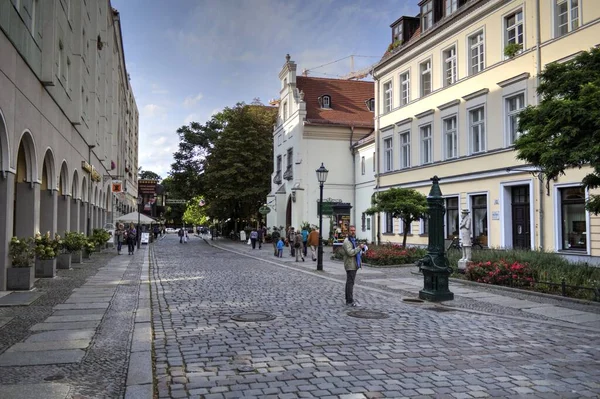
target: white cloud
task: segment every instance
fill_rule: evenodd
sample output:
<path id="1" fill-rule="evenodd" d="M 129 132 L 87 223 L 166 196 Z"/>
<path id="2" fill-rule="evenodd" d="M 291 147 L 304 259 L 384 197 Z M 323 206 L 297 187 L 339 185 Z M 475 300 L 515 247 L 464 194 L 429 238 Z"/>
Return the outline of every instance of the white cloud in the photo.
<path id="1" fill-rule="evenodd" d="M 197 94 L 199 95 L 194 96 L 190 96 L 186 97 L 183 103 L 183 106 L 187 108 L 190 108 L 197 104 L 203 97 L 203 94 L 201 93 Z"/>
<path id="2" fill-rule="evenodd" d="M 151 86 L 151 92 L 154 94 L 168 94 L 169 92 L 168 90 L 163 88 L 159 85 L 155 83 L 154 82 Z"/>
<path id="3" fill-rule="evenodd" d="M 166 108 L 163 107 L 156 104 L 147 104 L 142 108 L 141 115 L 143 117 L 153 118 L 156 117 L 162 117 L 166 115 Z"/>

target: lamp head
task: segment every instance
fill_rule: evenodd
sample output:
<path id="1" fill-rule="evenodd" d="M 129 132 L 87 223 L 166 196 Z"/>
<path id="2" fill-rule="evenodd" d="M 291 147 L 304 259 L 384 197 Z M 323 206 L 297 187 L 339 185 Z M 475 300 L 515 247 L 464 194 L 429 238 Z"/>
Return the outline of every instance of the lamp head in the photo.
<path id="1" fill-rule="evenodd" d="M 318 182 L 322 184 L 326 182 L 328 174 L 329 171 L 325 168 L 323 162 L 322 165 L 316 170 Z"/>

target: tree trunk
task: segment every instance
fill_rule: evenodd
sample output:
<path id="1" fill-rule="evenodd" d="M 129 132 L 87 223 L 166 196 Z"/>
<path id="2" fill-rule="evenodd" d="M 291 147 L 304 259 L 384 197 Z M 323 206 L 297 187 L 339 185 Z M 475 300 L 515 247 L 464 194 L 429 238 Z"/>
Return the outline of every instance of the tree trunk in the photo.
<path id="1" fill-rule="evenodd" d="M 404 226 L 403 227 L 403 248 L 406 249 L 406 245 L 408 230 L 407 226 L 410 226 L 410 222 L 407 223 L 407 220 L 403 219 L 401 219 L 402 222 Z"/>

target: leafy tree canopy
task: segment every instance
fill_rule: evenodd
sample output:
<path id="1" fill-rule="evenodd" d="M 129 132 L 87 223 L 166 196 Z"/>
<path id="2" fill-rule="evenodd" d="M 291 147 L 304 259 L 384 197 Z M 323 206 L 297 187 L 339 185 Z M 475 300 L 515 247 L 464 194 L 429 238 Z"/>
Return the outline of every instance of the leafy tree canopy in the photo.
<path id="1" fill-rule="evenodd" d="M 206 214 L 206 207 L 198 205 L 203 196 L 197 196 L 190 201 L 187 205 L 186 209 L 183 216 L 183 221 L 188 224 L 197 225 L 206 225 L 208 221 L 208 218 Z"/>
<path id="2" fill-rule="evenodd" d="M 550 63 L 540 75 L 540 84 L 537 90 L 540 97 L 540 105 L 527 107 L 519 115 L 519 130 L 523 134 L 514 142 L 518 158 L 539 167 L 546 179 L 552 179 L 564 174 L 567 169 L 591 166 L 591 172 L 584 177 L 582 183 L 587 189 L 594 189 L 600 186 L 600 48 L 595 48 L 587 52 L 583 52 L 572 60 L 564 63 Z M 596 214 L 600 213 L 600 195 L 591 195 L 586 206 L 588 210 Z"/>
<path id="3" fill-rule="evenodd" d="M 364 212 L 371 215 L 382 212 L 391 214 L 393 218 L 397 218 L 401 219 L 405 226 L 409 226 L 412 222 L 420 219 L 428 213 L 428 205 L 426 196 L 413 189 L 401 188 L 392 188 L 388 190 L 376 193 L 372 199 L 372 207 Z M 403 246 L 406 246 L 408 229 L 404 227 Z"/>
<path id="4" fill-rule="evenodd" d="M 162 180 L 161 176 L 156 173 L 155 172 L 142 170 L 140 169 L 138 176 L 139 176 L 139 179 L 143 179 L 160 180 L 158 181 Z"/>

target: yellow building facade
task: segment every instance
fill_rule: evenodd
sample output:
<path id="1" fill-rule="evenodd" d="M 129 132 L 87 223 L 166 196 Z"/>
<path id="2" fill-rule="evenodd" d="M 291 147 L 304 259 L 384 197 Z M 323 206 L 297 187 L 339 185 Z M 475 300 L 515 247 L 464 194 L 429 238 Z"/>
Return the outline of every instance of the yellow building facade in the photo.
<path id="1" fill-rule="evenodd" d="M 471 213 L 473 238 L 484 247 L 519 248 L 543 248 L 575 259 L 600 263 L 600 217 L 584 211 L 585 198 L 591 194 L 582 188 L 581 181 L 587 170 L 573 170 L 553 181 L 542 181 L 536 168 L 516 159 L 513 143 L 517 135 L 518 112 L 525 107 L 537 104 L 537 77 L 548 63 L 568 61 L 579 53 L 600 44 L 600 0 L 425 0 L 420 2 L 421 12 L 417 17 L 403 17 L 392 24 L 392 46 L 374 70 L 376 98 L 377 191 L 398 187 L 413 188 L 426 195 L 429 191 L 432 176 L 438 175 L 446 203 L 445 235 L 449 239 L 458 234 L 458 219 L 462 209 L 468 209 Z M 401 242 L 404 228 L 409 228 L 408 244 L 427 245 L 427 224 L 423 221 L 403 226 L 389 215 L 382 214 L 377 227 L 379 239 L 384 242 Z"/>

